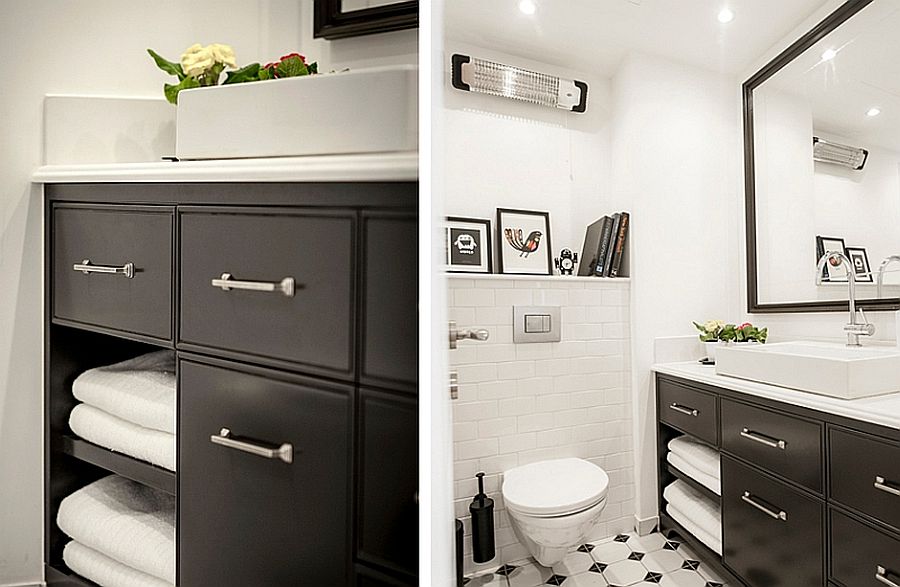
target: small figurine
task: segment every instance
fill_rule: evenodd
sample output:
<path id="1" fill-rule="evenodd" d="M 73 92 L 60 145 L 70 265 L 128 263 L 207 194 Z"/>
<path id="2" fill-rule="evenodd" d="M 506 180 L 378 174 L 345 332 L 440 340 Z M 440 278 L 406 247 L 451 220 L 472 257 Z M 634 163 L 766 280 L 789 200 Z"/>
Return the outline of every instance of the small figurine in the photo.
<path id="1" fill-rule="evenodd" d="M 563 248 L 559 257 L 555 258 L 554 262 L 557 269 L 561 275 L 573 275 L 575 265 L 578 261 L 578 254 L 573 252 L 567 248 Z"/>

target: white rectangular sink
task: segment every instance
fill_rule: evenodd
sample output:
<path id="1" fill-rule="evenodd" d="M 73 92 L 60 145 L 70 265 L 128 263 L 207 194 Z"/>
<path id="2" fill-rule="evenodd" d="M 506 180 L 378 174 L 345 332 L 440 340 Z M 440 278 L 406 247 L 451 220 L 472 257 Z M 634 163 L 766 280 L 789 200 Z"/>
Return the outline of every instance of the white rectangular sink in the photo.
<path id="1" fill-rule="evenodd" d="M 723 375 L 844 399 L 854 399 L 879 395 L 900 391 L 900 349 L 872 347 L 851 347 L 835 344 L 808 342 L 790 342 L 786 343 L 735 345 L 719 348 L 716 353 L 716 374 Z"/>

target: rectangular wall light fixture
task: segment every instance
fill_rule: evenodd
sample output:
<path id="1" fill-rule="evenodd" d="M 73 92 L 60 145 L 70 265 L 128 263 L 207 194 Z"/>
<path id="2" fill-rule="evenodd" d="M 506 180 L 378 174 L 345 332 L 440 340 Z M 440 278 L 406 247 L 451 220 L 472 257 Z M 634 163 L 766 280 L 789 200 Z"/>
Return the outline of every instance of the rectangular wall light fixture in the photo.
<path id="1" fill-rule="evenodd" d="M 564 79 L 546 74 L 455 53 L 452 57 L 452 85 L 458 89 L 514 99 L 545 106 L 576 112 L 585 112 L 586 108 L 588 86 L 585 82 Z"/>
<path id="2" fill-rule="evenodd" d="M 854 147 L 822 140 L 818 137 L 813 137 L 813 157 L 815 161 L 836 164 L 856 170 L 862 170 L 867 160 L 868 152 L 866 149 Z"/>

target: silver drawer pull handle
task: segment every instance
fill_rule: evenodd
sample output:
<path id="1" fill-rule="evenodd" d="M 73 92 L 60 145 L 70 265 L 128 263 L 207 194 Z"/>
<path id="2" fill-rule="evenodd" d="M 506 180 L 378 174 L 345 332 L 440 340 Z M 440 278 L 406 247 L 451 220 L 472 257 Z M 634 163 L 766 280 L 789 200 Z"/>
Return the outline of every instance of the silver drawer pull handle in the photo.
<path id="1" fill-rule="evenodd" d="M 888 578 L 887 576 L 889 572 L 885 567 L 878 565 L 876 568 L 876 573 L 874 578 L 878 581 L 889 587 L 900 587 L 900 584 L 897 583 Z"/>
<path id="2" fill-rule="evenodd" d="M 278 282 L 241 281 L 235 280 L 230 273 L 223 273 L 220 278 L 211 280 L 211 286 L 220 288 L 224 291 L 229 291 L 233 289 L 244 290 L 267 292 L 279 292 L 288 297 L 294 297 L 296 287 L 294 278 L 287 277 Z"/>
<path id="3" fill-rule="evenodd" d="M 291 464 L 293 460 L 293 446 L 289 443 L 283 443 L 279 448 L 267 448 L 250 442 L 234 439 L 229 428 L 222 428 L 219 433 L 210 436 L 210 441 L 215 444 L 245 452 L 269 459 L 279 459 L 286 463 Z"/>
<path id="4" fill-rule="evenodd" d="M 786 450 L 786 441 L 772 438 L 762 434 L 751 431 L 747 428 L 743 428 L 740 434 L 743 437 L 773 448 L 777 448 L 782 450 Z"/>
<path id="5" fill-rule="evenodd" d="M 93 265 L 89 259 L 85 259 L 79 264 L 73 264 L 73 270 L 81 272 L 87 275 L 92 273 L 113 274 L 120 274 L 129 279 L 133 279 L 135 274 L 134 263 L 129 262 L 120 267 L 113 266 Z"/>
<path id="6" fill-rule="evenodd" d="M 773 518 L 782 521 L 787 521 L 787 513 L 783 510 L 776 512 L 756 502 L 748 491 L 744 491 L 741 497 L 742 500 L 760 511 Z"/>
<path id="7" fill-rule="evenodd" d="M 676 403 L 672 403 L 669 408 L 677 412 L 690 416 L 695 417 L 699 417 L 699 411 L 693 408 L 682 406 Z"/>
<path id="8" fill-rule="evenodd" d="M 900 489 L 895 488 L 890 486 L 884 477 L 880 476 L 875 477 L 874 487 L 879 490 L 896 496 L 900 496 Z"/>

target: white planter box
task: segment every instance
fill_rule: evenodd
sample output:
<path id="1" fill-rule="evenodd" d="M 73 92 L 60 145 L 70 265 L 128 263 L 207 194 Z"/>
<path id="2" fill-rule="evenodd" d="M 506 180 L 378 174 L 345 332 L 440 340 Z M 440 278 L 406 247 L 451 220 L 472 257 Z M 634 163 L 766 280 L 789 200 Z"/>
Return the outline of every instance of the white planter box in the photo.
<path id="1" fill-rule="evenodd" d="M 179 159 L 214 159 L 417 151 L 417 85 L 418 71 L 416 66 L 394 66 L 187 90 L 180 92 L 177 110 L 176 155 Z"/>

